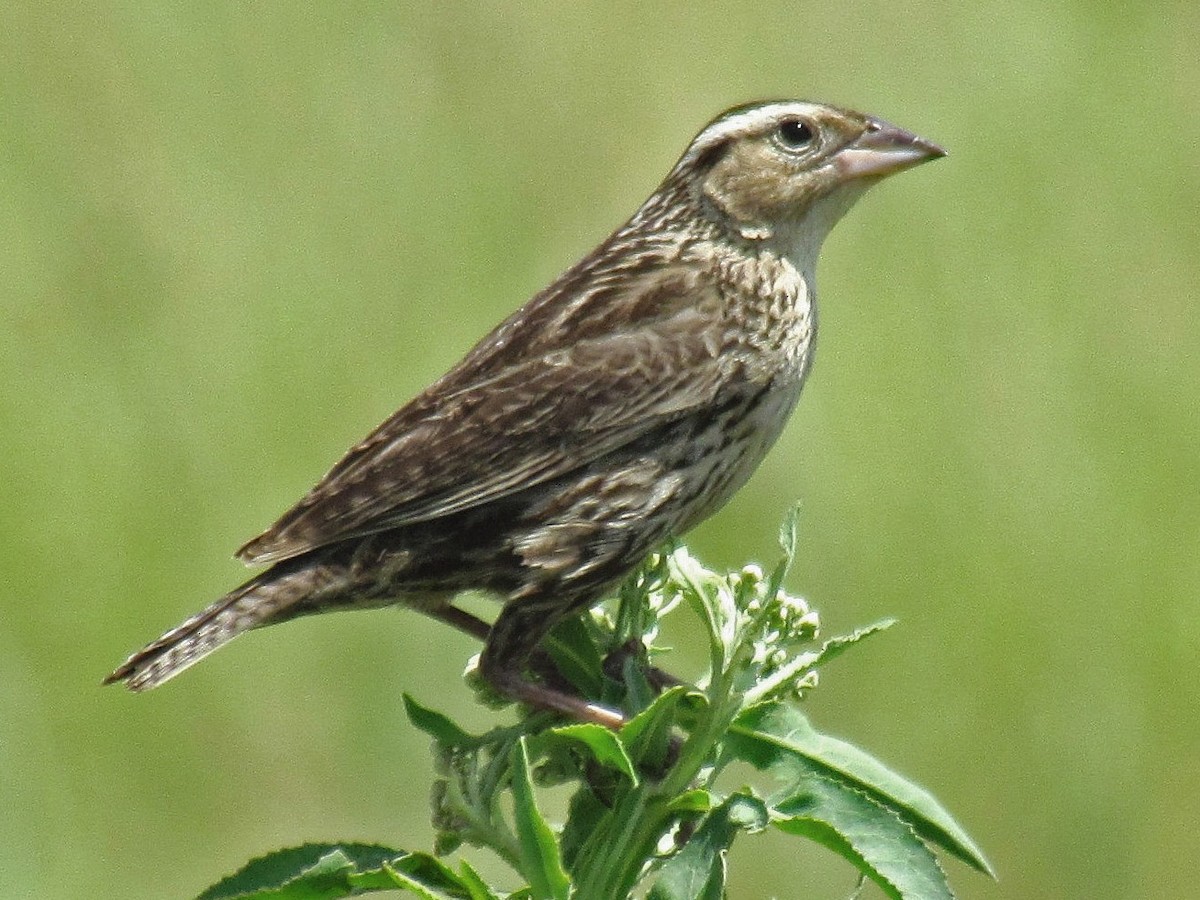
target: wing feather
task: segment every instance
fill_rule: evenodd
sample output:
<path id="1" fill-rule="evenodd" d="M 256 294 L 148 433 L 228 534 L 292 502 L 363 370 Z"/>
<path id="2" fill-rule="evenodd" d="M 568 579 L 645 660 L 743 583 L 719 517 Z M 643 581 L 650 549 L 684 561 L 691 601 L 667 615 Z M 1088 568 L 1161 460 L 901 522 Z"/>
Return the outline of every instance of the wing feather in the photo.
<path id="1" fill-rule="evenodd" d="M 442 380 L 392 416 L 341 460 L 314 489 L 267 531 L 244 546 L 237 555 L 248 563 L 276 562 L 341 540 L 450 515 L 501 499 L 563 475 L 640 438 L 665 422 L 709 405 L 738 369 L 736 353 L 725 353 L 721 340 L 721 297 L 715 286 L 702 286 L 668 266 L 635 280 L 640 295 L 653 295 L 645 317 L 622 330 L 596 333 L 563 347 L 547 346 L 533 303 L 500 327 Z M 507 345 L 519 347 L 526 332 L 528 347 L 542 352 L 510 354 L 510 364 L 497 366 L 497 356 L 482 350 L 500 334 Z M 592 308 L 577 303 L 576 314 L 595 316 L 618 298 L 597 296 Z M 570 323 L 557 323 L 559 332 L 571 334 Z"/>

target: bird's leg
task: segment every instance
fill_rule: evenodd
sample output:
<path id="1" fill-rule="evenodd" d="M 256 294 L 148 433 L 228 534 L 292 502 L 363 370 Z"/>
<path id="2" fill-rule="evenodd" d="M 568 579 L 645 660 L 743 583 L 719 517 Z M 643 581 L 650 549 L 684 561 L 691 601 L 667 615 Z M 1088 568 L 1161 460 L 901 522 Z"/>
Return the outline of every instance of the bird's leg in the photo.
<path id="1" fill-rule="evenodd" d="M 492 627 L 484 620 L 451 604 L 446 604 L 426 610 L 430 616 L 484 642 L 487 641 Z M 548 653 L 539 649 L 535 649 L 529 653 L 527 663 L 542 679 L 558 686 L 566 693 L 567 684 Z"/>
<path id="2" fill-rule="evenodd" d="M 563 612 L 533 598 L 509 602 L 502 610 L 488 636 L 480 661 L 481 674 L 500 693 L 521 703 L 567 716 L 578 721 L 595 723 L 616 731 L 628 722 L 628 717 L 620 711 L 589 701 L 568 691 L 530 680 L 525 673 L 526 667 L 540 657 L 549 662 L 549 657 L 537 649 L 537 645 L 561 617 Z M 679 757 L 683 741 L 676 735 L 671 735 L 658 775 L 671 768 Z M 654 667 L 647 667 L 647 679 L 658 692 L 680 681 Z M 638 655 L 638 648 L 624 647 L 609 655 L 624 659 L 631 654 Z M 645 649 L 639 643 L 640 655 L 644 658 Z M 622 662 L 615 660 L 618 669 Z"/>
<path id="3" fill-rule="evenodd" d="M 648 664 L 644 645 L 636 639 L 630 639 L 626 644 L 610 652 L 603 661 L 603 670 L 607 676 L 619 682 L 623 679 L 622 671 L 625 660 L 633 657 L 640 663 L 644 675 L 652 688 L 659 694 L 667 688 L 685 684 L 681 679 L 657 667 Z M 562 677 L 549 654 L 535 646 L 526 655 L 524 663 L 549 685 L 540 685 L 530 682 L 522 675 L 521 680 L 542 692 L 549 691 L 579 700 L 569 693 L 568 685 Z M 429 615 L 487 643 L 493 628 L 487 622 L 471 613 L 449 604 L 428 610 Z M 535 701 L 528 701 L 535 705 L 543 705 Z M 556 705 L 549 708 L 561 711 Z"/>
<path id="4" fill-rule="evenodd" d="M 490 632 L 491 627 L 487 622 L 471 613 L 449 604 L 435 606 L 427 611 L 430 616 L 450 625 L 467 634 L 475 637 L 482 641 L 486 641 Z"/>
<path id="5" fill-rule="evenodd" d="M 561 617 L 562 609 L 531 599 L 509 601 L 501 611 L 486 640 L 480 663 L 481 674 L 499 692 L 512 699 L 539 708 L 556 712 L 582 722 L 592 722 L 616 730 L 628 721 L 621 712 L 588 701 L 572 693 L 530 680 L 525 673 L 525 667 L 536 655 L 537 646 L 545 635 Z"/>

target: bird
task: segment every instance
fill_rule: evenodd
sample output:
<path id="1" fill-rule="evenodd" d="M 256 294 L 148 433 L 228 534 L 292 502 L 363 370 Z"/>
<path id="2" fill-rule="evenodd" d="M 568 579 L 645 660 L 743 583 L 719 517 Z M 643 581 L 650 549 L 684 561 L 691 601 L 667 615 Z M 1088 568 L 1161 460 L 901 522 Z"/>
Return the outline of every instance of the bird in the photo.
<path id="1" fill-rule="evenodd" d="M 581 698 L 530 668 L 543 638 L 555 624 L 596 604 L 655 550 L 716 512 L 747 481 L 784 428 L 811 367 L 817 327 L 815 272 L 819 251 L 830 230 L 867 189 L 888 176 L 946 154 L 939 146 L 874 116 L 821 103 L 781 99 L 747 104 L 724 111 L 698 133 L 661 183 L 625 224 L 490 332 L 453 367 L 348 451 L 320 481 L 269 528 L 236 551 L 241 562 L 267 568 L 130 657 L 104 680 L 141 692 L 165 682 L 243 632 L 315 613 L 396 605 L 417 610 L 483 639 L 478 671 L 493 688 L 511 700 L 616 729 L 626 714 Z M 468 590 L 489 592 L 502 602 L 491 625 L 454 604 Z"/>

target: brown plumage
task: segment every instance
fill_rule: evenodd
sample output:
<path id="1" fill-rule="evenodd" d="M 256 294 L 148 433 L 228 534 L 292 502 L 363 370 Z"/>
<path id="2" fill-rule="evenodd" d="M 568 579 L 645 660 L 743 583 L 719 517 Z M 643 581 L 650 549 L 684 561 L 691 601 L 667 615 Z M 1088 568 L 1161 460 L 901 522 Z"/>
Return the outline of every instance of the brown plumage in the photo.
<path id="1" fill-rule="evenodd" d="M 936 146 L 868 116 L 827 106 L 788 101 L 741 106 L 717 118 L 698 135 L 665 180 L 628 223 L 483 339 L 462 361 L 358 444 L 296 505 L 237 554 L 245 563 L 272 566 L 135 655 L 108 677 L 138 691 L 158 685 L 245 630 L 319 611 L 400 604 L 416 608 L 486 638 L 481 671 L 502 693 L 575 716 L 617 725 L 622 716 L 526 679 L 522 667 L 548 629 L 562 617 L 590 605 L 666 538 L 681 534 L 721 506 L 747 480 L 781 430 L 809 367 L 816 324 L 813 274 L 820 245 L 830 228 L 868 186 L 889 174 L 943 154 Z M 450 604 L 466 588 L 495 592 L 505 604 L 491 628 Z"/>

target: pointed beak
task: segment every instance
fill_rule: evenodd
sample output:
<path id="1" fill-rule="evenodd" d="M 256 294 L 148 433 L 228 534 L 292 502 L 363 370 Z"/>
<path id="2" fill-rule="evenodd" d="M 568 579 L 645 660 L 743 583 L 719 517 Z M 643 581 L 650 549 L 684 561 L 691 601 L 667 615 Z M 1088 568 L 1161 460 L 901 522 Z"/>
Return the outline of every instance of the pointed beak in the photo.
<path id="1" fill-rule="evenodd" d="M 878 119 L 870 119 L 867 128 L 861 136 L 837 152 L 834 164 L 845 181 L 867 177 L 883 177 L 894 173 L 946 155 L 946 151 L 940 147 L 903 129 Z"/>

